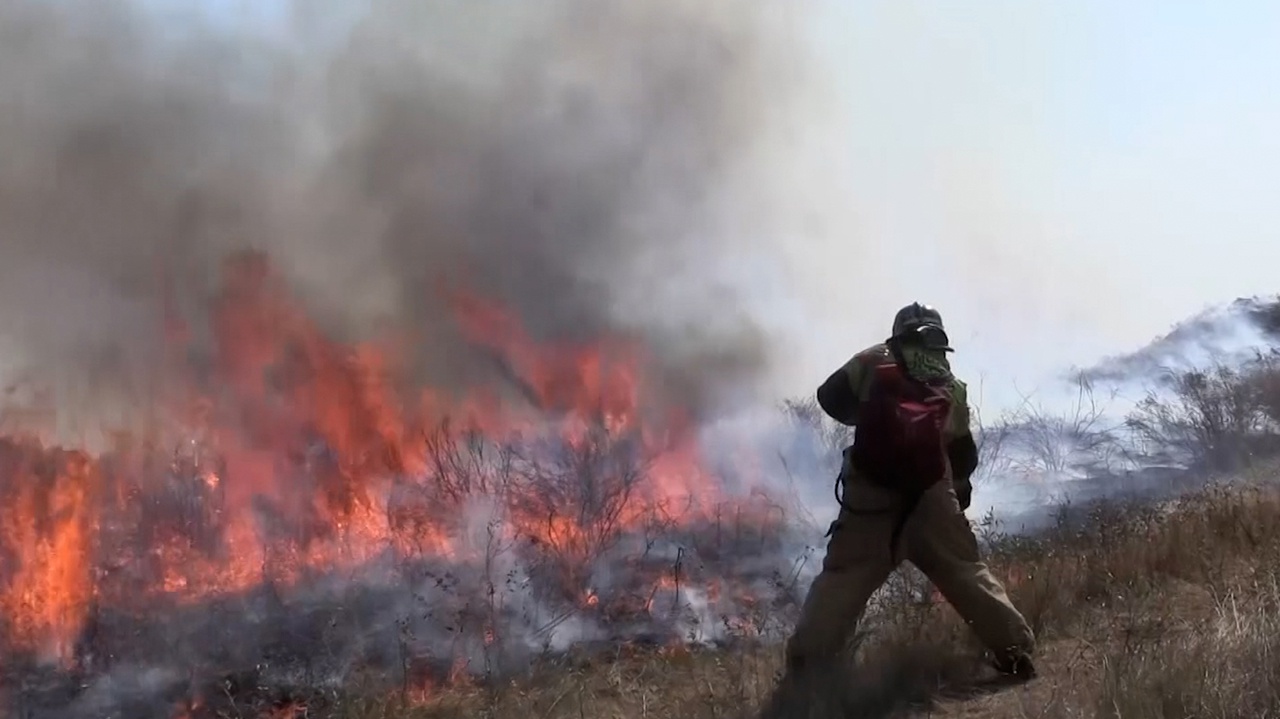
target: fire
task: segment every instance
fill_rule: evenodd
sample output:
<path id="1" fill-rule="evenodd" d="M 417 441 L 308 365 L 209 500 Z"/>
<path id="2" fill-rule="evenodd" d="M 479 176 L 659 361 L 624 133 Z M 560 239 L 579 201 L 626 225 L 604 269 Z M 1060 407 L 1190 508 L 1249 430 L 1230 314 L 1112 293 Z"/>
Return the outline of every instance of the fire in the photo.
<path id="1" fill-rule="evenodd" d="M 627 535 L 650 536 L 660 529 L 706 522 L 722 527 L 722 484 L 703 464 L 690 420 L 678 408 L 647 403 L 644 348 L 618 337 L 571 345 L 539 343 L 499 304 L 458 291 L 449 294 L 463 333 L 472 344 L 491 353 L 525 400 L 504 400 L 484 391 L 459 399 L 430 386 L 411 389 L 394 342 L 345 343 L 334 339 L 306 314 L 264 256 L 250 253 L 227 262 L 218 299 L 206 323 L 167 310 L 168 365 L 161 374 L 163 431 L 118 435 L 115 448 L 98 456 L 55 448 L 29 436 L 0 439 L 0 599 L 6 648 L 64 662 L 73 661 L 77 644 L 99 610 L 146 612 L 150 604 L 189 605 L 270 586 L 284 591 L 313 577 L 372 566 L 388 559 L 426 557 L 459 562 L 483 562 L 485 549 L 466 539 L 470 502 L 481 496 L 497 506 L 487 529 L 491 544 L 529 553 L 557 571 L 567 602 L 582 610 L 603 611 L 611 600 L 588 576 L 591 564 Z M 651 581 L 644 607 L 652 612 L 655 596 L 681 592 L 683 579 L 666 572 Z M 733 512 L 769 527 L 768 504 L 742 500 Z M 485 626 L 485 647 L 501 635 Z M 211 352 L 196 344 L 200 336 L 212 337 Z"/>
<path id="2" fill-rule="evenodd" d="M 9 565 L 0 601 L 8 627 L 10 641 L 45 658 L 68 660 L 94 589 L 89 567 L 95 520 L 90 497 L 98 482 L 96 470 L 86 454 L 47 450 L 34 441 L 21 439 L 0 443 L 0 475 L 6 479 L 0 511 L 0 523 Z"/>

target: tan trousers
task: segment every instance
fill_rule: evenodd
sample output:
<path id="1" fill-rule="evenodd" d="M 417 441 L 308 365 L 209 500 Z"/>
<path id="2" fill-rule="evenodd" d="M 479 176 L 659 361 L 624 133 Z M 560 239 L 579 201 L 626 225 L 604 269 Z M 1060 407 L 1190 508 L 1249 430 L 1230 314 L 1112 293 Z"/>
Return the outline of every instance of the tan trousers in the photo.
<path id="1" fill-rule="evenodd" d="M 1025 619 L 1011 602 L 1003 587 L 982 562 L 976 537 L 958 502 L 951 481 L 940 482 L 921 496 L 914 509 L 907 507 L 908 498 L 854 477 L 845 482 L 844 503 L 855 512 L 843 508 L 832 529 L 822 570 L 809 589 L 798 624 L 787 646 L 788 661 L 793 665 L 827 659 L 840 652 L 872 595 L 905 558 L 925 574 L 989 649 L 998 654 L 1009 652 L 1033 652 L 1035 639 Z M 895 528 L 900 528 L 896 547 L 890 548 Z"/>

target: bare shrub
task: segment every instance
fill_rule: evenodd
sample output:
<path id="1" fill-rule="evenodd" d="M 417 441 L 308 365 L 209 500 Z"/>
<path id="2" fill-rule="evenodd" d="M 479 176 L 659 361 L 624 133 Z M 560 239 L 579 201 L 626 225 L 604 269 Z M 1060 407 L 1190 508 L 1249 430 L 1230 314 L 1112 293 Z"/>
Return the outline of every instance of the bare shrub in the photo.
<path id="1" fill-rule="evenodd" d="M 1148 391 L 1147 395 L 1128 416 L 1126 424 L 1143 443 L 1152 456 L 1206 470 L 1233 470 L 1249 462 L 1260 439 L 1274 433 L 1268 425 L 1266 398 L 1262 389 L 1271 381 L 1261 358 L 1242 367 L 1233 366 L 1219 361 L 1206 368 L 1183 371 L 1166 371 L 1160 387 Z"/>
<path id="2" fill-rule="evenodd" d="M 977 407 L 972 407 L 970 421 L 971 431 L 978 449 L 978 466 L 971 480 L 976 486 L 993 477 L 1004 475 L 1010 469 L 1011 461 L 1005 449 L 1011 433 L 1009 427 L 1005 422 L 999 421 L 988 423 L 984 421 L 981 412 Z"/>
<path id="3" fill-rule="evenodd" d="M 1046 433 L 1043 428 L 1048 427 L 1056 431 L 1069 448 L 1064 457 L 1056 464 L 1061 470 L 1074 466 L 1089 471 L 1112 471 L 1117 464 L 1126 464 L 1130 459 L 1122 440 L 1117 434 L 1117 426 L 1108 419 L 1107 409 L 1115 398 L 1115 391 L 1111 392 L 1106 403 L 1099 402 L 1093 384 L 1082 375 L 1076 379 L 1077 395 L 1065 416 L 1051 418 L 1039 409 L 1032 416 L 1032 425 L 1042 427 L 1037 433 L 1043 437 Z M 1047 438 L 1035 440 L 1035 446 L 1043 446 L 1041 456 L 1046 458 L 1052 455 L 1051 441 Z"/>
<path id="4" fill-rule="evenodd" d="M 832 456 L 838 456 L 842 450 L 853 442 L 854 428 L 842 424 L 830 418 L 821 407 L 813 396 L 800 399 L 788 399 L 782 403 L 782 412 L 800 429 L 812 439 L 816 450 Z"/>
<path id="5" fill-rule="evenodd" d="M 1100 399 L 1093 383 L 1082 374 L 1075 378 L 1075 396 L 1063 412 L 1053 412 L 1030 396 L 1024 396 L 1020 405 L 991 424 L 982 426 L 982 434 L 992 446 L 983 450 L 986 467 L 980 470 L 984 478 L 1002 477 L 1026 481 L 1047 490 L 1063 478 L 1106 475 L 1134 465 L 1136 459 L 1123 431 L 1123 424 L 1108 412 L 1116 396 L 1115 391 Z"/>
<path id="6" fill-rule="evenodd" d="M 593 422 L 572 441 L 534 439 L 523 442 L 515 449 L 517 482 L 509 495 L 509 507 L 539 545 L 538 557 L 553 564 L 568 593 L 588 585 L 587 574 L 594 563 L 617 542 L 623 529 L 624 511 L 637 509 L 633 497 L 653 458 L 638 436 L 616 436 L 600 422 Z"/>
<path id="7" fill-rule="evenodd" d="M 1258 353 L 1249 367 L 1249 380 L 1255 387 L 1258 400 L 1268 421 L 1268 429 L 1274 433 L 1280 433 L 1280 348 L 1273 348 L 1269 353 Z M 1268 447 L 1270 451 L 1275 451 L 1276 447 Z"/>

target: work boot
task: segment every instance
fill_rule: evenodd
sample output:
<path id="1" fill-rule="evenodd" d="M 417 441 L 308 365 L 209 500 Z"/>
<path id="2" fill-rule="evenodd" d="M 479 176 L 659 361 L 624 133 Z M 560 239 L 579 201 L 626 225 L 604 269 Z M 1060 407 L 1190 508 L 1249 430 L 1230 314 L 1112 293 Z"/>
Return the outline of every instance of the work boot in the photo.
<path id="1" fill-rule="evenodd" d="M 1002 675 L 1021 681 L 1029 681 L 1034 679 L 1038 676 L 1037 671 L 1028 653 L 1022 650 L 1012 649 L 996 654 L 992 662 L 995 669 Z"/>

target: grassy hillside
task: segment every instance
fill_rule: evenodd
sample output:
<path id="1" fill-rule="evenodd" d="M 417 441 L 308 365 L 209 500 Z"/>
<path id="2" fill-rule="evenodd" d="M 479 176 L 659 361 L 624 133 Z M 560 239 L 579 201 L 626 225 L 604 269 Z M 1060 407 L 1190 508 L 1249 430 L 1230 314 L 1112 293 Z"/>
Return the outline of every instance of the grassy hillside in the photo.
<path id="1" fill-rule="evenodd" d="M 1280 493 L 1271 484 L 1272 468 L 1163 506 L 1099 504 L 1081 520 L 1061 519 L 1053 530 L 1035 537 L 992 536 L 991 561 L 1040 635 L 1040 679 L 1023 686 L 1000 686 L 976 660 L 974 644 L 952 610 L 945 604 L 898 599 L 859 636 L 848 666 L 804 685 L 779 685 L 780 654 L 776 646 L 713 651 L 620 649 L 609 657 L 560 658 L 500 687 L 452 687 L 429 697 L 360 697 L 358 690 L 281 706 L 280 716 L 382 719 L 489 717 L 496 719 L 566 718 L 875 717 L 907 716 L 1185 718 L 1275 716 L 1280 707 Z"/>

